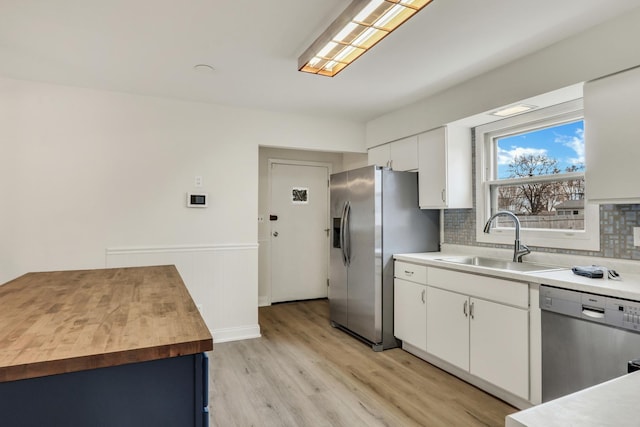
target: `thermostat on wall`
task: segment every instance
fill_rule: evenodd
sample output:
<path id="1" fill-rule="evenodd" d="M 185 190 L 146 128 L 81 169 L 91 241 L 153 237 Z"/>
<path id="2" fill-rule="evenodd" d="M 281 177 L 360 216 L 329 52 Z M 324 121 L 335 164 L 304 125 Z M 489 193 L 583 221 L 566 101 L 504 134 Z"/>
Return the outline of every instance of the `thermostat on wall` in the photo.
<path id="1" fill-rule="evenodd" d="M 187 207 L 207 207 L 208 196 L 207 193 L 187 193 Z"/>

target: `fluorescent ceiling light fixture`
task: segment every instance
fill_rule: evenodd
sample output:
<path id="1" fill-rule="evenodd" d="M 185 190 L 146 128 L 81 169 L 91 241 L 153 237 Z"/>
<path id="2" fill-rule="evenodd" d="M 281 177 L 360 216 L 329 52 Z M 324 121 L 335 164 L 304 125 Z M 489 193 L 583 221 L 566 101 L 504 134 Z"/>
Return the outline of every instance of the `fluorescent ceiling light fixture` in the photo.
<path id="1" fill-rule="evenodd" d="M 298 67 L 299 71 L 333 77 L 356 59 L 430 3 L 433 0 L 353 0 L 341 14 L 312 44 L 298 59 Z"/>
<path id="2" fill-rule="evenodd" d="M 523 104 L 520 104 L 511 106 L 489 113 L 493 115 L 500 117 L 506 117 L 514 115 L 538 108 L 536 106 Z"/>

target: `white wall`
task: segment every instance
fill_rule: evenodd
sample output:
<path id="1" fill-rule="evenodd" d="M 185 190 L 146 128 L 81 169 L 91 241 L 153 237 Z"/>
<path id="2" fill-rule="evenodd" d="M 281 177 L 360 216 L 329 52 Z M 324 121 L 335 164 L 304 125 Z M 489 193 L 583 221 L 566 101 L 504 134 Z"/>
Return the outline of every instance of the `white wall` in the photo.
<path id="1" fill-rule="evenodd" d="M 364 152 L 364 126 L 359 123 L 239 109 L 203 104 L 5 79 L 0 80 L 0 284 L 29 271 L 98 268 L 107 266 L 107 249 L 111 249 L 109 265 L 180 260 L 183 252 L 221 251 L 235 258 L 227 271 L 208 281 L 198 269 L 206 267 L 206 263 L 183 263 L 183 277 L 201 277 L 187 284 L 192 294 L 210 298 L 213 294 L 194 287 L 225 285 L 217 297 L 242 306 L 229 312 L 224 324 L 210 312 L 215 305 L 210 301 L 195 301 L 203 305 L 206 319 L 215 336 L 218 326 L 227 331 L 236 327 L 257 327 L 257 278 L 258 144 L 336 151 Z M 195 175 L 203 176 L 203 191 L 209 192 L 209 206 L 206 210 L 185 208 L 185 193 L 194 189 Z M 334 137 L 328 140 L 316 131 L 327 128 Z"/>
<path id="2" fill-rule="evenodd" d="M 367 123 L 366 138 L 368 148 L 430 129 L 525 99 L 622 70 L 640 64 L 640 50 L 637 45 L 640 38 L 640 7 L 622 16 L 606 22 L 546 48 L 411 105 L 382 116 Z M 485 31 L 480 24 L 478 30 Z"/>
<path id="3" fill-rule="evenodd" d="M 345 171 L 367 166 L 368 164 L 368 153 L 343 153 L 343 160 L 342 169 Z"/>

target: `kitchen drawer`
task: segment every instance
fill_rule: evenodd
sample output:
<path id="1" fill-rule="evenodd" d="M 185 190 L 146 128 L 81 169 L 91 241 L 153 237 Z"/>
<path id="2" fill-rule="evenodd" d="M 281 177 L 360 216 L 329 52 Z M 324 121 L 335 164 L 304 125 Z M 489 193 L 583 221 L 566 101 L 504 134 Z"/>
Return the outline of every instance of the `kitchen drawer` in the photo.
<path id="1" fill-rule="evenodd" d="M 428 285 L 439 288 L 468 295 L 470 296 L 527 309 L 529 305 L 529 300 L 528 283 L 508 280 L 487 276 L 467 273 L 437 268 L 430 268 Z"/>
<path id="2" fill-rule="evenodd" d="M 414 282 L 416 283 L 427 284 L 427 267 L 423 265 L 414 264 L 401 261 L 395 261 L 394 268 L 394 276 L 398 278 Z"/>

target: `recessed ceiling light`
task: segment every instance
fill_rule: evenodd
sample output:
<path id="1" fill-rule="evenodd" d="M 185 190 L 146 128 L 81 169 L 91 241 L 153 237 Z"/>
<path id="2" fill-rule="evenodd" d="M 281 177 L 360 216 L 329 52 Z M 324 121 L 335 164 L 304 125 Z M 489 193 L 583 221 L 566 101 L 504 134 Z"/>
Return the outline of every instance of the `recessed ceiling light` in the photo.
<path id="1" fill-rule="evenodd" d="M 506 117 L 514 115 L 528 111 L 537 108 L 536 106 L 523 104 L 519 104 L 517 105 L 509 106 L 496 111 L 489 113 L 493 115 L 500 117 Z"/>
<path id="2" fill-rule="evenodd" d="M 193 69 L 199 72 L 210 73 L 211 73 L 215 72 L 215 68 L 210 65 L 206 64 L 198 64 L 194 66 Z"/>

